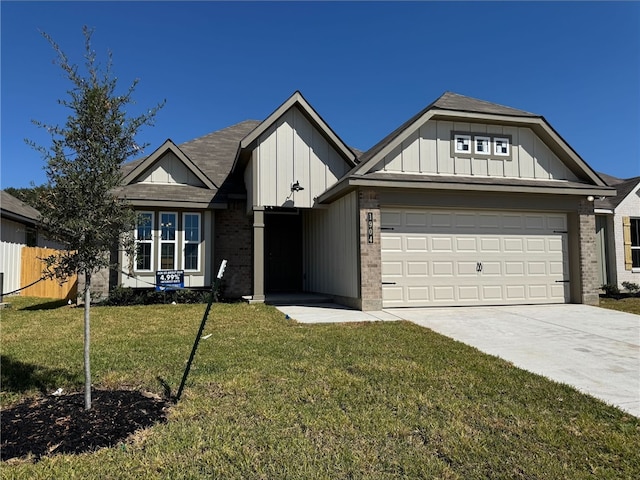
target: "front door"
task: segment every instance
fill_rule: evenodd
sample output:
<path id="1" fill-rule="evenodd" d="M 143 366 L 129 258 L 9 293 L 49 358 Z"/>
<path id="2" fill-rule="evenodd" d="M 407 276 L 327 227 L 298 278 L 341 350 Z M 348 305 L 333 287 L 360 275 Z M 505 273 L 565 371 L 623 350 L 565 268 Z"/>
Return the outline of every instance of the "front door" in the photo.
<path id="1" fill-rule="evenodd" d="M 265 213 L 265 293 L 288 292 L 298 292 L 302 290 L 302 227 L 301 216 L 296 213 Z"/>

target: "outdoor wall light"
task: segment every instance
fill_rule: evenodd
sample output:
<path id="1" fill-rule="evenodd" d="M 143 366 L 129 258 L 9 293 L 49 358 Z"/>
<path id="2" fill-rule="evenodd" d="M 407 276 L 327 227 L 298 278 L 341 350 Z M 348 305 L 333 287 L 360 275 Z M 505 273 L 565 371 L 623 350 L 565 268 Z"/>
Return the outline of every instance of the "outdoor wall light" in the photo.
<path id="1" fill-rule="evenodd" d="M 291 192 L 298 192 L 304 190 L 304 188 L 300 186 L 299 181 L 296 181 L 295 183 L 291 185 Z"/>
<path id="2" fill-rule="evenodd" d="M 588 196 L 587 197 L 587 201 L 592 202 L 593 202 L 595 198 L 593 197 L 595 196 L 590 195 Z"/>

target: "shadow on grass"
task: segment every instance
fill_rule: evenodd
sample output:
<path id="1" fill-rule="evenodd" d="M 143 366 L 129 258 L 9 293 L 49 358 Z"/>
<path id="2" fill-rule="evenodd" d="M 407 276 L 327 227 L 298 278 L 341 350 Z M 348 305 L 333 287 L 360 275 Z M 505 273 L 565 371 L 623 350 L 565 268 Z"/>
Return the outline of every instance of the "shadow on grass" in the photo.
<path id="1" fill-rule="evenodd" d="M 65 298 L 60 300 L 53 300 L 33 305 L 31 305 L 21 308 L 20 310 L 32 311 L 43 310 L 47 310 L 56 309 L 68 305 L 68 302 Z"/>
<path id="2" fill-rule="evenodd" d="M 77 375 L 63 369 L 53 369 L 45 367 L 41 365 L 30 364 L 15 360 L 3 354 L 0 358 L 0 378 L 3 390 L 17 393 L 21 393 L 29 390 L 36 389 L 45 394 L 59 387 L 63 384 L 67 385 L 72 384 L 81 384 L 81 378 Z"/>

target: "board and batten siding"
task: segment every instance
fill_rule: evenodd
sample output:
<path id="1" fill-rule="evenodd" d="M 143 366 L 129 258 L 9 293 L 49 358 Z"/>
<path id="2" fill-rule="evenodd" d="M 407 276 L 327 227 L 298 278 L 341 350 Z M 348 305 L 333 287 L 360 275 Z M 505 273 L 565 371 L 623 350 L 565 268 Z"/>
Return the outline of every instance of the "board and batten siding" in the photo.
<path id="1" fill-rule="evenodd" d="M 299 109 L 293 108 L 289 110 L 259 137 L 245 173 L 245 183 L 250 203 L 255 206 L 274 206 L 308 208 L 313 206 L 315 198 L 338 181 L 348 171 L 349 166 L 322 134 L 314 127 Z M 297 181 L 304 190 L 292 192 L 291 187 Z"/>
<path id="2" fill-rule="evenodd" d="M 304 253 L 303 266 L 305 274 L 303 284 L 305 291 L 315 292 L 353 298 L 357 298 L 359 293 L 358 284 L 358 237 L 357 218 L 358 214 L 356 193 L 352 192 L 331 204 L 328 209 L 315 209 L 305 212 L 304 219 Z"/>
<path id="3" fill-rule="evenodd" d="M 578 179 L 551 150 L 530 128 L 513 126 L 491 125 L 440 120 L 429 120 L 387 155 L 374 167 L 373 171 L 380 171 L 409 173 L 501 177 L 548 180 L 552 179 L 574 181 Z M 461 157 L 452 156 L 452 132 L 462 133 L 511 136 L 511 159 L 498 158 L 490 155 L 486 156 L 469 155 Z"/>
<path id="4" fill-rule="evenodd" d="M 140 178 L 140 183 L 163 184 L 178 184 L 204 187 L 204 184 L 196 176 L 193 172 L 188 169 L 182 161 L 175 156 L 172 152 L 168 152 L 160 159 L 153 164 L 153 168 L 145 172 L 144 176 Z"/>

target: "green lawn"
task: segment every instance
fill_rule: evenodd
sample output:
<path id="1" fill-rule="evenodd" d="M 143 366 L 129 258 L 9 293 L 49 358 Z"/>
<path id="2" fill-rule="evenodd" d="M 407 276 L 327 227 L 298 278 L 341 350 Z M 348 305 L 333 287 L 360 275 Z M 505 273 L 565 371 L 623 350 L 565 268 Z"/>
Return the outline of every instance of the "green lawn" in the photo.
<path id="1" fill-rule="evenodd" d="M 640 297 L 630 297 L 618 299 L 614 298 L 600 297 L 600 306 L 604 308 L 612 309 L 640 315 Z"/>
<path id="2" fill-rule="evenodd" d="M 302 325 L 286 319 L 277 309 L 265 305 L 219 304 L 213 307 L 205 333 L 213 335 L 200 345 L 182 400 L 171 410 L 168 422 L 137 433 L 126 445 L 81 455 L 56 455 L 33 464 L 25 461 L 0 463 L 1 478 L 47 478 L 110 479 L 133 478 L 314 479 L 364 478 L 369 479 L 410 478 L 468 479 L 481 478 L 565 479 L 569 478 L 640 479 L 640 420 L 570 388 L 544 379 L 408 322 L 331 325 Z M 162 393 L 158 376 L 177 389 L 205 305 L 168 305 L 136 307 L 97 307 L 92 310 L 94 384 L 100 388 L 134 388 Z M 2 310 L 2 402 L 5 407 L 22 398 L 61 387 L 69 391 L 82 386 L 82 308 L 20 309 L 38 303 L 33 299 L 11 299 L 14 308 Z M 21 379 L 11 378 L 5 364 L 24 373 Z"/>

